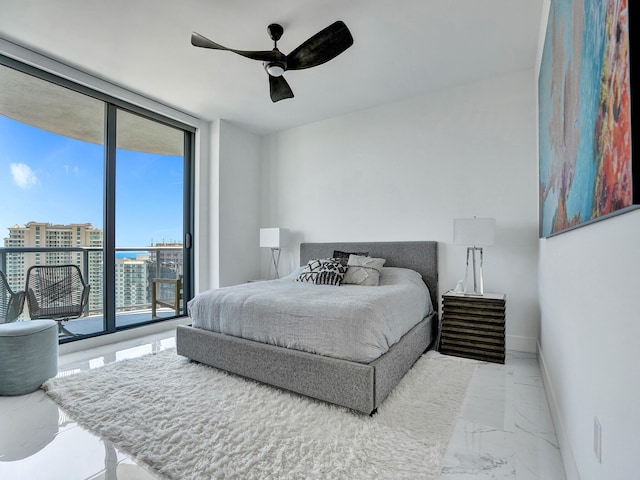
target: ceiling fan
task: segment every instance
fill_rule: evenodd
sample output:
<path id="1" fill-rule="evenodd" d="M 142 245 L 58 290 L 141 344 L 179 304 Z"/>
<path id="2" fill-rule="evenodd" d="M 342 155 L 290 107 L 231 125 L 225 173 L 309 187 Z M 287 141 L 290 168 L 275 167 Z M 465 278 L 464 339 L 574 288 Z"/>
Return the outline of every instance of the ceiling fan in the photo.
<path id="1" fill-rule="evenodd" d="M 284 30 L 280 24 L 272 24 L 267 27 L 268 34 L 274 42 L 274 48 L 270 51 L 247 51 L 228 48 L 214 42 L 195 32 L 192 33 L 191 42 L 194 46 L 219 50 L 226 50 L 251 59 L 262 61 L 268 74 L 270 89 L 270 95 L 273 102 L 294 97 L 293 93 L 289 85 L 282 75 L 285 71 L 306 69 L 322 64 L 334 58 L 343 52 L 353 44 L 353 38 L 347 26 L 341 21 L 337 21 L 311 37 L 287 55 L 280 52 L 277 47 L 277 43 L 281 37 Z"/>

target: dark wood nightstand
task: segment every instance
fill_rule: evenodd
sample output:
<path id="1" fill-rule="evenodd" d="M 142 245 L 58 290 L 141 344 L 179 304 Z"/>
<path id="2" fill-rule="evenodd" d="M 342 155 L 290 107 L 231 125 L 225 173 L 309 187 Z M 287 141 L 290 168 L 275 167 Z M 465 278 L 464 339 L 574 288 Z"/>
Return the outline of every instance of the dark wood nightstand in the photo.
<path id="1" fill-rule="evenodd" d="M 442 295 L 443 305 L 439 351 L 445 354 L 504 364 L 505 354 L 505 320 L 506 294 L 486 294 L 478 296 L 459 294 L 449 292 Z"/>

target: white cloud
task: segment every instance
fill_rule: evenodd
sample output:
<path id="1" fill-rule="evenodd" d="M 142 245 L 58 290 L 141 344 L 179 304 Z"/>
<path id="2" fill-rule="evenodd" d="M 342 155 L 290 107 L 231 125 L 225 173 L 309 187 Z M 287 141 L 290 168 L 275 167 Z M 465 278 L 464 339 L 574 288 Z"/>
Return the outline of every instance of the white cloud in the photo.
<path id="1" fill-rule="evenodd" d="M 13 179 L 16 185 L 21 188 L 26 189 L 31 187 L 31 186 L 39 184 L 39 180 L 33 171 L 28 165 L 21 163 L 12 163 L 10 167 Z"/>
<path id="2" fill-rule="evenodd" d="M 78 175 L 80 171 L 78 166 L 76 165 L 72 167 L 68 166 L 70 165 L 66 165 L 64 166 L 65 170 L 65 173 L 68 174 L 72 172 L 73 173 L 77 175 Z"/>

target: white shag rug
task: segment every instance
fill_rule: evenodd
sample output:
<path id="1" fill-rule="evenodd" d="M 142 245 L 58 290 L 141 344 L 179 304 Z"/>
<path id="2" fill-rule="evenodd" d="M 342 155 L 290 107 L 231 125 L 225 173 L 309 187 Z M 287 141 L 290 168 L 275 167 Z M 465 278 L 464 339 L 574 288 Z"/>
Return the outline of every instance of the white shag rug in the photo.
<path id="1" fill-rule="evenodd" d="M 44 384 L 45 392 L 81 424 L 114 443 L 121 449 L 158 472 L 160 477 L 178 480 L 231 479 L 251 480 L 338 479 L 360 480 L 379 479 L 435 479 L 439 477 L 440 464 L 475 368 L 474 363 L 445 358 L 420 358 L 380 407 L 374 416 L 369 416 L 238 377 L 185 359 L 170 349 L 157 354 L 111 364 L 101 368 L 67 377 L 51 379 Z"/>

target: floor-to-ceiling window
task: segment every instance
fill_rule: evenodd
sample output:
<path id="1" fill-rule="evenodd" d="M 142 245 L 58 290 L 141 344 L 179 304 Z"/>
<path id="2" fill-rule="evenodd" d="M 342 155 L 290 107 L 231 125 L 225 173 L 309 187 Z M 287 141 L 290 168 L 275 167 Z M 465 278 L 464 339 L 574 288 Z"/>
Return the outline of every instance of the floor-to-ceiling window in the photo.
<path id="1" fill-rule="evenodd" d="M 67 322 L 63 342 L 179 316 L 184 312 L 185 299 L 191 296 L 192 260 L 192 196 L 193 128 L 6 58 L 0 57 L 0 215 L 0 226 L 3 242 L 0 246 L 0 269 L 5 272 L 14 290 L 24 290 L 27 269 L 33 265 L 74 264 L 79 266 L 90 289 L 89 301 L 82 318 Z M 29 313 L 26 307 L 21 318 L 28 319 Z"/>

